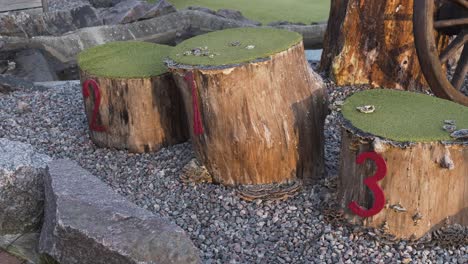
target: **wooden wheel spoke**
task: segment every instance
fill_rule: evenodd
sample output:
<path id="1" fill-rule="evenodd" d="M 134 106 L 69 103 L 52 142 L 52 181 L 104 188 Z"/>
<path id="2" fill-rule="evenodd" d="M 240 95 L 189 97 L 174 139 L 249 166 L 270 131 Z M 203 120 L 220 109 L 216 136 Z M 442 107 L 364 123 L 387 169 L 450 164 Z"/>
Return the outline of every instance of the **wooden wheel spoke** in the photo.
<path id="1" fill-rule="evenodd" d="M 459 61 L 453 77 L 452 80 L 452 84 L 458 91 L 461 88 L 465 81 L 465 77 L 468 71 L 468 47 L 466 46 L 465 46 L 460 59 Z"/>
<path id="2" fill-rule="evenodd" d="M 468 9 L 468 1 L 466 0 L 449 0 L 463 7 Z"/>
<path id="3" fill-rule="evenodd" d="M 468 18 L 458 18 L 456 19 L 448 19 L 436 21 L 435 20 L 434 25 L 435 29 L 439 29 L 443 28 L 459 26 L 468 26 Z"/>
<path id="4" fill-rule="evenodd" d="M 455 55 L 458 50 L 466 43 L 468 42 L 468 31 L 464 31 L 453 40 L 445 50 L 441 53 L 440 58 L 441 64 L 445 64 L 448 60 L 450 58 Z"/>

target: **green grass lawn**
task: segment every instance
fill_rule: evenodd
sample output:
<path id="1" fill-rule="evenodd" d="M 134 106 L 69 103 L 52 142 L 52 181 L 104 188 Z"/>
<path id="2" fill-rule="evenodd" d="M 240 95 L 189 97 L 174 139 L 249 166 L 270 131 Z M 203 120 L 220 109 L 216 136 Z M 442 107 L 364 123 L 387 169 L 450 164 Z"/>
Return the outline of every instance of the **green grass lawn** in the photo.
<path id="1" fill-rule="evenodd" d="M 256 59 L 265 58 L 282 51 L 286 50 L 292 46 L 297 44 L 302 40 L 302 36 L 298 33 L 289 31 L 269 28 L 234 28 L 203 34 L 184 41 L 175 47 L 170 53 L 170 58 L 179 64 L 194 65 L 213 66 L 230 65 L 252 61 Z M 206 56 L 196 56 L 188 54 L 184 55 L 185 51 L 189 51 L 198 47 L 206 47 L 212 57 Z M 237 43 L 234 47 L 231 43 Z M 254 47 L 248 50 L 248 46 Z"/>
<path id="2" fill-rule="evenodd" d="M 458 129 L 468 128 L 468 107 L 463 106 L 450 101 L 422 94 L 386 89 L 377 89 L 357 93 L 353 95 L 346 100 L 342 110 L 344 117 L 352 123 L 356 127 L 366 132 L 385 138 L 397 141 L 406 142 L 404 141 L 426 142 L 444 140 L 453 140 L 450 136 L 449 132 L 443 130 L 444 120 L 455 120 Z M 368 114 L 360 113 L 355 108 L 363 105 L 374 105 L 376 109 L 374 113 Z"/>
<path id="3" fill-rule="evenodd" d="M 191 6 L 203 6 L 214 10 L 223 9 L 233 9 L 241 11 L 247 18 L 261 22 L 265 24 L 276 21 L 280 21 L 299 22 L 309 24 L 313 22 L 320 22 L 328 19 L 330 6 L 330 0 L 168 0 L 172 3 L 179 9 Z M 150 2 L 154 2 L 158 0 L 150 0 Z"/>
<path id="4" fill-rule="evenodd" d="M 116 78 L 146 78 L 160 75 L 168 71 L 163 61 L 168 55 L 173 48 L 169 46 L 144 42 L 130 41 L 125 42 L 113 42 L 93 47 L 82 52 L 78 56 L 78 64 L 80 68 L 90 74 L 101 77 Z"/>

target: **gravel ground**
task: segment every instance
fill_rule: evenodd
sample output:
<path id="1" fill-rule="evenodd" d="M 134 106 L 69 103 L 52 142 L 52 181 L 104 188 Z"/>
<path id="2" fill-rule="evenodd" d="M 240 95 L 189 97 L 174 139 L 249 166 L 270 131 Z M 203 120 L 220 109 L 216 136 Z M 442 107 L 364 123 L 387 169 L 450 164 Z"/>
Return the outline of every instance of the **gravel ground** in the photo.
<path id="1" fill-rule="evenodd" d="M 70 158 L 95 174 L 117 191 L 142 207 L 170 218 L 188 232 L 201 253 L 204 263 L 410 263 L 468 263 L 468 245 L 448 248 L 433 247 L 417 248 L 404 242 L 387 245 L 376 239 L 354 232 L 348 227 L 333 226 L 325 221 L 322 209 L 333 202 L 333 186 L 329 184 L 337 173 L 340 137 L 334 111 L 326 120 L 326 160 L 327 176 L 314 186 L 307 186 L 300 195 L 285 201 L 259 201 L 250 203 L 239 200 L 232 189 L 210 184 L 190 185 L 184 184 L 178 180 L 180 169 L 194 157 L 189 142 L 149 154 L 131 154 L 121 150 L 97 149 L 88 137 L 88 127 L 84 114 L 79 84 L 72 82 L 45 91 L 27 92 L 20 91 L 7 95 L 0 95 L 0 137 L 32 144 L 40 151 L 55 158 Z M 341 88 L 330 93 L 331 99 L 341 98 L 353 90 L 349 88 Z"/>

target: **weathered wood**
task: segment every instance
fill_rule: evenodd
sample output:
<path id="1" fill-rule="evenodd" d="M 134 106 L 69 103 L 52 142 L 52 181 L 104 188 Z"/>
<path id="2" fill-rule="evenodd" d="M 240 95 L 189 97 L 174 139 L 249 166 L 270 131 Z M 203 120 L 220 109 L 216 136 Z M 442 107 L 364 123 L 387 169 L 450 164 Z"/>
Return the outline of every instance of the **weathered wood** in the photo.
<path id="1" fill-rule="evenodd" d="M 191 87 L 184 78 L 188 72 L 192 72 L 198 89 L 199 105 L 204 130 L 202 135 L 196 135 L 191 128 L 191 138 L 197 157 L 206 167 L 216 182 L 229 186 L 285 183 L 292 182 L 298 178 L 308 181 L 321 176 L 324 171 L 323 148 L 324 137 L 323 132 L 324 120 L 327 111 L 326 92 L 321 78 L 311 70 L 305 59 L 303 45 L 302 41 L 287 50 L 273 55 L 264 61 L 246 63 L 219 68 L 213 67 L 185 67 L 181 65 L 169 65 L 183 98 L 189 122 L 189 127 L 194 127 Z"/>
<path id="2" fill-rule="evenodd" d="M 42 7 L 44 12 L 48 12 L 49 10 L 48 0 L 42 0 Z"/>
<path id="3" fill-rule="evenodd" d="M 347 217 L 353 222 L 366 226 L 380 229 L 399 238 L 407 239 L 420 238 L 428 232 L 436 229 L 447 223 L 468 225 L 468 161 L 468 144 L 462 142 L 445 144 L 441 142 L 423 143 L 398 143 L 374 138 L 372 135 L 364 134 L 345 122 L 342 131 L 342 140 L 339 181 L 339 197 L 341 206 L 347 210 Z M 378 182 L 386 197 L 386 205 L 382 211 L 376 215 L 365 219 L 355 215 L 348 208 L 348 204 L 352 201 L 356 201 L 363 207 L 370 208 L 374 202 L 373 196 L 363 182 L 365 178 L 371 177 L 375 171 L 375 165 L 371 162 L 359 165 L 355 162 L 358 155 L 369 151 L 374 151 L 378 153 L 385 159 L 388 171 L 384 179 Z M 449 164 L 453 161 L 453 167 Z"/>
<path id="4" fill-rule="evenodd" d="M 333 0 L 327 32 L 324 41 L 324 50 L 321 63 L 321 69 L 330 73 L 338 85 L 369 84 L 375 87 L 381 87 L 411 90 L 423 90 L 429 88 L 421 71 L 414 44 L 413 29 L 413 0 L 381 1 Z M 440 47 L 447 45 L 447 38 L 440 38 Z"/>
<path id="5" fill-rule="evenodd" d="M 12 11 L 21 10 L 31 9 L 38 8 L 42 8 L 43 6 L 43 1 L 45 0 L 0 0 L 0 12 Z"/>
<path id="6" fill-rule="evenodd" d="M 99 85 L 100 98 L 101 98 L 96 126 L 102 127 L 105 131 L 97 131 L 92 129 L 94 102 L 94 95 L 92 91 L 90 98 L 85 98 L 85 107 L 88 120 L 91 128 L 90 135 L 93 142 L 99 146 L 120 149 L 127 149 L 132 152 L 147 152 L 156 151 L 163 147 L 183 142 L 188 138 L 183 107 L 179 94 L 171 75 L 167 73 L 156 77 L 136 79 L 117 79 L 98 77 L 80 70 L 81 84 L 90 79 L 95 80 Z"/>

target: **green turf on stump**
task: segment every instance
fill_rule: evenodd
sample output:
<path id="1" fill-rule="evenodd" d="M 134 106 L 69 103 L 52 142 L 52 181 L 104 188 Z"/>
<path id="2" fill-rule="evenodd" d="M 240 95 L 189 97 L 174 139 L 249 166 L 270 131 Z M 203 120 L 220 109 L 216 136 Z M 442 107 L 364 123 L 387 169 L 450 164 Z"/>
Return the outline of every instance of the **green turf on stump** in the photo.
<path id="1" fill-rule="evenodd" d="M 88 73 L 99 77 L 116 78 L 145 78 L 158 76 L 168 71 L 163 59 L 167 58 L 169 53 L 173 48 L 169 46 L 144 42 L 130 41 L 125 42 L 114 42 L 94 47 L 81 52 L 78 56 L 78 64 L 81 69 Z"/>
<path id="2" fill-rule="evenodd" d="M 213 32 L 195 37 L 187 40 L 181 43 L 170 52 L 170 59 L 177 63 L 187 65 L 216 66 L 228 65 L 244 63 L 268 57 L 275 54 L 286 50 L 302 41 L 302 36 L 298 33 L 282 30 L 267 28 L 236 28 Z M 204 56 L 185 55 L 187 52 L 199 48 L 206 49 L 214 57 Z M 247 46 L 255 46 L 248 50 Z M 238 45 L 235 45 L 236 41 Z"/>
<path id="3" fill-rule="evenodd" d="M 445 120 L 454 120 L 458 129 L 468 128 L 468 107 L 457 104 L 450 101 L 422 94 L 385 89 L 376 89 L 356 93 L 348 98 L 342 108 L 342 112 L 344 117 L 351 122 L 353 126 L 365 132 L 381 137 L 400 142 L 426 142 L 448 140 L 453 140 L 448 132 L 442 129 Z M 357 111 L 356 107 L 365 105 L 373 105 L 377 108 L 374 113 L 366 114 Z"/>

